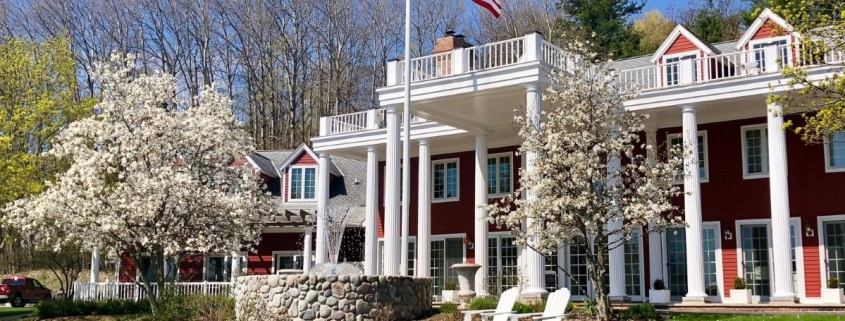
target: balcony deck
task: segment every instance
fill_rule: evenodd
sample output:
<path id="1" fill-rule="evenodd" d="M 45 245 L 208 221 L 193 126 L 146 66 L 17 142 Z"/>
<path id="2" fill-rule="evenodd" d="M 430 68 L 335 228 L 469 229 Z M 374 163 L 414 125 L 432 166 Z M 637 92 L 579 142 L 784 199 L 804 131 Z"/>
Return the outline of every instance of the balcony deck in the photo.
<path id="1" fill-rule="evenodd" d="M 656 96 L 663 90 L 709 84 L 738 79 L 766 79 L 776 77 L 783 68 L 790 67 L 808 68 L 832 65 L 841 66 L 845 59 L 845 50 L 832 50 L 811 57 L 795 45 L 780 45 L 756 49 L 739 51 L 666 63 L 651 64 L 647 66 L 619 70 L 615 73 L 621 83 L 628 88 L 639 91 L 643 95 Z M 567 70 L 574 62 L 573 57 L 560 48 L 543 39 L 537 34 L 530 34 L 523 37 L 467 48 L 460 48 L 447 52 L 411 59 L 411 85 L 424 90 L 412 90 L 412 100 L 430 100 L 432 96 L 443 97 L 457 94 L 449 91 L 459 85 L 443 81 L 471 76 L 475 87 L 471 90 L 479 90 L 480 77 L 489 77 L 487 72 L 504 71 L 514 73 L 512 78 L 519 78 L 517 67 L 533 62 L 532 67 L 546 70 L 550 68 Z M 384 128 L 384 109 L 373 109 L 349 114 L 321 117 L 320 136 L 327 136 L 352 133 Z M 402 97 L 401 87 L 404 77 L 404 61 L 391 61 L 388 65 L 387 86 L 380 93 L 383 99 L 395 100 Z M 415 114 L 411 125 L 430 122 L 430 120 Z M 453 125 L 441 117 L 443 125 Z M 496 77 L 507 79 L 508 73 Z"/>

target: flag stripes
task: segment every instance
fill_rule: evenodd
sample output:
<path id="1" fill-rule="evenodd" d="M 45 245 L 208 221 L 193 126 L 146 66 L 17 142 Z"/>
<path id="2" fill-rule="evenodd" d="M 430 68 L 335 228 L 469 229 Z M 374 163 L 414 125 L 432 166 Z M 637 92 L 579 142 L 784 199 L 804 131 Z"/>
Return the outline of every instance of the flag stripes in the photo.
<path id="1" fill-rule="evenodd" d="M 501 0 L 471 0 L 480 6 L 486 9 L 492 13 L 494 17 L 498 18 L 502 12 Z"/>

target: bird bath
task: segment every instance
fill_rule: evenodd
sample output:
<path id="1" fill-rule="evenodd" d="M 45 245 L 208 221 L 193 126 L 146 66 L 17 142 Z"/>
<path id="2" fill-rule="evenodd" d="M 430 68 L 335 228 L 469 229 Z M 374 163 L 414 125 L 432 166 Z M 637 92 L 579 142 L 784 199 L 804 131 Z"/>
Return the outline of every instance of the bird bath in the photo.
<path id="1" fill-rule="evenodd" d="M 458 295 L 463 306 L 468 305 L 471 299 L 475 297 L 476 293 L 473 289 L 472 279 L 474 281 L 477 270 L 481 268 L 481 265 L 468 263 L 459 263 L 451 266 L 452 269 L 456 271 L 458 277 L 460 289 Z"/>

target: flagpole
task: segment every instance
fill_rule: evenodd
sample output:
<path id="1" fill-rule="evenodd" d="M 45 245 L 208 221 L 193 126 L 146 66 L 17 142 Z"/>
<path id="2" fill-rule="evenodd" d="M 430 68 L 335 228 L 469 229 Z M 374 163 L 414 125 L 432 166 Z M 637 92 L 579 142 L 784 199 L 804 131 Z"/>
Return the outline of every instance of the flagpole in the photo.
<path id="1" fill-rule="evenodd" d="M 403 128 L 404 135 L 403 148 L 402 175 L 402 227 L 400 263 L 400 275 L 407 275 L 408 267 L 409 227 L 410 183 L 410 125 L 411 113 L 410 94 L 411 72 L 410 45 L 411 39 L 411 0 L 406 0 L 405 9 L 405 17 L 404 72 L 404 93 Z"/>

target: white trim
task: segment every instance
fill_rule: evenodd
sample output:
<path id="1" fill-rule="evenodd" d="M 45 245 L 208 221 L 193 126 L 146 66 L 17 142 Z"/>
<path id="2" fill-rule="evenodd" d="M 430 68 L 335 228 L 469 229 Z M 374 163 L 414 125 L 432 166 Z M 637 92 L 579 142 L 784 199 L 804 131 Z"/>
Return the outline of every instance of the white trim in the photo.
<path id="1" fill-rule="evenodd" d="M 431 203 L 435 203 L 454 202 L 460 200 L 460 158 L 449 158 L 447 159 L 439 159 L 431 161 Z M 444 164 L 453 163 L 453 161 L 456 165 L 456 195 L 453 197 L 437 198 L 435 191 L 436 186 L 434 178 L 437 170 L 436 170 L 435 166 L 439 164 Z M 444 195 L 448 184 L 447 176 L 444 175 Z M 447 169 L 444 167 L 444 171 Z"/>
<path id="2" fill-rule="evenodd" d="M 832 221 L 845 221 L 845 214 L 841 215 L 833 215 L 817 216 L 817 223 L 815 233 L 818 239 L 819 263 L 821 279 L 820 286 L 822 289 L 827 288 L 828 274 L 827 255 L 825 238 L 823 226 L 824 223 Z M 803 234 L 803 227 L 801 231 Z"/>
<path id="3" fill-rule="evenodd" d="M 740 126 L 741 134 L 741 144 L 742 166 L 743 179 L 748 179 L 767 178 L 769 177 L 768 144 L 768 135 L 767 124 L 757 124 L 753 125 Z M 748 173 L 748 168 L 746 150 L 746 130 L 761 130 L 761 147 L 763 166 L 764 171 L 761 173 Z"/>
<path id="4" fill-rule="evenodd" d="M 825 138 L 823 146 L 824 151 L 825 172 L 828 173 L 845 172 L 845 166 L 833 167 L 830 164 L 830 151 L 831 143 L 829 138 Z M 845 144 L 845 142 L 841 142 L 839 143 Z"/>
<path id="5" fill-rule="evenodd" d="M 286 177 L 285 181 L 288 186 L 286 197 L 288 203 L 317 203 L 317 193 L 319 180 L 317 176 L 318 176 L 319 169 L 318 165 L 312 165 L 298 165 L 290 166 L 286 171 Z M 302 180 L 302 198 L 294 199 L 291 195 L 293 185 L 291 181 L 292 179 L 292 169 L 303 169 L 301 178 Z M 314 175 L 314 198 L 305 198 L 305 181 L 306 173 L 305 169 L 313 168 L 315 172 Z"/>
<path id="6" fill-rule="evenodd" d="M 712 302 L 717 303 L 724 302 L 724 295 L 725 291 L 723 259 L 722 242 L 723 233 L 722 233 L 720 221 L 707 221 L 702 223 L 702 230 L 707 229 L 715 229 L 715 245 L 716 273 L 718 290 L 718 295 L 714 296 L 710 296 Z"/>
<path id="7" fill-rule="evenodd" d="M 206 282 L 208 262 L 210 258 L 214 258 L 219 257 L 225 259 L 230 257 L 234 263 L 235 256 L 222 254 L 214 253 L 209 253 L 204 255 L 203 256 L 202 281 Z M 248 252 L 244 251 L 240 251 L 238 256 L 241 260 L 240 272 L 246 274 L 248 270 L 247 267 L 249 261 Z M 231 269 L 228 273 L 231 281 L 231 278 L 236 277 L 231 275 Z"/>
<path id="8" fill-rule="evenodd" d="M 711 48 L 704 43 L 697 37 L 680 24 L 678 24 L 653 55 L 650 61 L 652 63 L 656 63 L 660 59 L 676 40 L 678 37 L 682 35 L 695 45 L 698 48 L 706 54 L 713 55 L 714 53 Z M 697 59 L 698 55 L 696 55 Z"/>
<path id="9" fill-rule="evenodd" d="M 302 251 L 272 251 L 271 254 L 271 274 L 275 274 L 276 272 L 276 257 L 278 256 L 289 257 L 295 257 L 293 258 L 299 257 L 304 259 Z M 314 257 L 313 253 L 312 256 L 311 260 L 313 261 Z"/>
<path id="10" fill-rule="evenodd" d="M 499 198 L 504 197 L 513 193 L 514 166 L 513 161 L 513 152 L 503 152 L 505 153 L 488 154 L 488 163 L 490 159 L 496 159 L 496 191 L 500 193 L 489 193 L 489 176 L 488 179 L 488 185 L 486 186 L 488 189 L 488 199 Z M 500 177 L 499 166 L 498 158 L 506 156 L 509 158 L 509 167 L 510 165 L 508 176 L 509 174 L 509 191 L 502 194 L 498 189 Z"/>
<path id="11" fill-rule="evenodd" d="M 741 226 L 746 225 L 765 225 L 767 230 L 768 246 L 769 277 L 770 293 L 774 294 L 776 280 L 773 277 L 774 266 L 775 264 L 772 252 L 773 248 L 771 218 L 765 219 L 757 219 L 735 220 L 735 232 L 737 275 L 732 278 L 739 277 L 745 278 L 745 274 L 743 266 L 744 261 L 742 251 L 742 233 Z M 796 240 L 795 245 L 796 275 L 799 280 L 794 280 L 797 288 L 792 289 L 801 300 L 806 297 L 806 290 L 804 274 L 803 245 L 801 238 L 803 234 L 803 228 L 801 225 L 800 217 L 790 217 L 790 230 L 795 226 L 795 236 Z M 760 295 L 754 294 L 755 298 Z M 820 258 L 822 257 L 820 252 Z"/>
<path id="12" fill-rule="evenodd" d="M 704 168 L 705 170 L 704 177 L 700 177 L 700 183 L 705 183 L 709 182 L 709 159 L 708 136 L 706 130 L 699 130 L 697 133 L 697 137 L 702 135 L 704 142 L 703 141 L 704 157 Z M 682 138 L 682 133 L 667 133 L 667 145 L 667 151 L 672 149 L 671 143 L 671 139 L 676 138 Z M 683 179 L 678 180 L 674 180 L 674 184 L 679 185 L 684 183 Z M 697 150 L 697 143 L 696 145 L 696 152 Z"/>
<path id="13" fill-rule="evenodd" d="M 760 28 L 764 26 L 765 21 L 769 19 L 784 29 L 792 36 L 800 38 L 800 34 L 795 32 L 790 24 L 786 22 L 783 18 L 776 14 L 768 8 L 766 8 L 761 13 L 749 27 L 743 35 L 737 42 L 734 48 L 740 50 L 747 44 L 750 42 L 754 35 L 758 32 Z"/>

